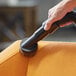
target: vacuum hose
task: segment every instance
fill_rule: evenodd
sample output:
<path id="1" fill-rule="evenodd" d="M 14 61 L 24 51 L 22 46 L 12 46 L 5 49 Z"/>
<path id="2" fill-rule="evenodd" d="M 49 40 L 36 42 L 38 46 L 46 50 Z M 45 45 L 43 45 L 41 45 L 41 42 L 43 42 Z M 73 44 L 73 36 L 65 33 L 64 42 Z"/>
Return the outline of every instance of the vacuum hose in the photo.
<path id="1" fill-rule="evenodd" d="M 76 12 L 74 11 L 70 11 L 72 12 L 67 13 L 61 20 L 54 22 L 49 30 L 45 31 L 44 29 L 45 23 L 43 22 L 42 26 L 34 32 L 32 36 L 30 36 L 27 40 L 25 39 L 22 40 L 20 47 L 21 52 L 25 55 L 31 57 L 29 56 L 34 56 L 37 50 L 38 46 L 37 42 L 42 39 L 47 35 L 50 34 L 56 30 L 61 26 L 59 25 L 64 25 L 70 22 L 72 23 L 72 22 L 76 23 Z"/>

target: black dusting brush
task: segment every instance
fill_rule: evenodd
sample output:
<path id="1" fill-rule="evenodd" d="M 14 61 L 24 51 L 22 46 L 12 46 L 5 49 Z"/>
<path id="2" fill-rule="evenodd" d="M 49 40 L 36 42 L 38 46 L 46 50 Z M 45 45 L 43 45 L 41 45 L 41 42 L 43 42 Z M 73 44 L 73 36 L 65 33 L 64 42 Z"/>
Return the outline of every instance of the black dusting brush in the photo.
<path id="1" fill-rule="evenodd" d="M 61 20 L 57 21 L 56 22 L 52 24 L 51 28 L 47 31 L 44 30 L 45 23 L 43 22 L 42 26 L 33 33 L 33 35 L 26 40 L 27 39 L 23 39 L 20 46 L 20 51 L 25 55 L 29 57 L 34 56 L 37 50 L 38 46 L 37 42 L 42 39 L 47 35 L 50 33 L 50 34 L 59 28 L 60 25 L 64 25 L 70 22 L 72 23 L 72 22 L 76 23 L 76 12 L 74 11 L 67 13 Z"/>

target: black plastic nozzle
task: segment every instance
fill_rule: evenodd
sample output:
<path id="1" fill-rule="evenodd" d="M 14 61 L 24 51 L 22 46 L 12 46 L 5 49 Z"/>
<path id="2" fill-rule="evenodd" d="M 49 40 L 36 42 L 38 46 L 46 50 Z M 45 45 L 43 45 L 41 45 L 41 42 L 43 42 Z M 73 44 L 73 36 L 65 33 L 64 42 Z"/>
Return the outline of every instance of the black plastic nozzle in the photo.
<path id="1" fill-rule="evenodd" d="M 76 12 L 72 11 L 72 12 L 67 13 L 61 20 L 54 22 L 49 30 L 47 31 L 44 30 L 45 23 L 43 23 L 41 27 L 34 32 L 32 36 L 31 36 L 26 40 L 27 39 L 23 39 L 20 46 L 21 46 L 20 49 L 21 47 L 21 51 L 24 55 L 29 56 L 34 56 L 37 50 L 38 46 L 37 42 L 44 38 L 44 37 L 50 33 L 50 34 L 59 28 L 60 25 L 63 25 L 70 22 L 72 23 L 72 22 L 76 23 Z"/>

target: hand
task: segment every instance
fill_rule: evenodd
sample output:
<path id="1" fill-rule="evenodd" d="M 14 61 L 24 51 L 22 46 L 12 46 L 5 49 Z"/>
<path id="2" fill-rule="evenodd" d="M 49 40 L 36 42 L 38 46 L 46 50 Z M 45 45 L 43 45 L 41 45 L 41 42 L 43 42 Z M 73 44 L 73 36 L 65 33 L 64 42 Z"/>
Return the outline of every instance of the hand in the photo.
<path id="1" fill-rule="evenodd" d="M 44 28 L 45 30 L 49 30 L 51 26 L 54 22 L 63 18 L 66 14 L 67 13 L 73 10 L 71 9 L 73 8 L 67 7 L 67 3 L 62 1 L 63 2 L 61 2 L 55 6 L 53 8 L 49 9 L 48 16 L 48 18 L 46 22 L 45 23 L 45 27 Z"/>

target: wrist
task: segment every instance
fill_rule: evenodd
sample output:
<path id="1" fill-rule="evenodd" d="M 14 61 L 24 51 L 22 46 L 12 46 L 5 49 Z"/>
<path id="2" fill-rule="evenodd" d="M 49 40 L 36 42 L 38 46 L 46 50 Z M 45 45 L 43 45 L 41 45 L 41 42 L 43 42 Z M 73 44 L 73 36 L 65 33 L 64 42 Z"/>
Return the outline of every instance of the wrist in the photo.
<path id="1" fill-rule="evenodd" d="M 75 8 L 76 6 L 76 0 L 62 0 L 62 2 L 68 10 L 71 10 Z"/>
<path id="2" fill-rule="evenodd" d="M 60 5 L 62 7 L 64 11 L 68 12 L 72 11 L 75 7 L 76 5 L 76 1 L 74 0 L 63 0 L 59 3 L 59 7 Z"/>

